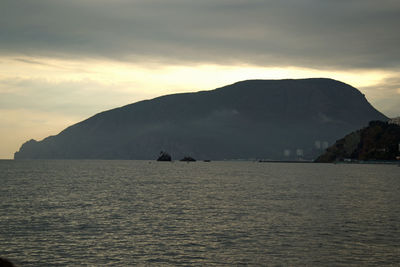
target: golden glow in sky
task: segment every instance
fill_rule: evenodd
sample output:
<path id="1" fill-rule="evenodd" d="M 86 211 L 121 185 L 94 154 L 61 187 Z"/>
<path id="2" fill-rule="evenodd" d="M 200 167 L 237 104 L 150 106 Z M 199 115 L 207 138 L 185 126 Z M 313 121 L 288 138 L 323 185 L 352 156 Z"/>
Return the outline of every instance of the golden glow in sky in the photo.
<path id="1" fill-rule="evenodd" d="M 17 57 L 0 57 L 0 158 L 12 158 L 14 152 L 18 150 L 22 143 L 32 138 L 40 140 L 50 135 L 55 135 L 68 126 L 91 116 L 98 112 L 166 94 L 210 90 L 242 80 L 255 79 L 313 78 L 318 77 L 332 78 L 349 84 L 361 90 L 372 104 L 376 103 L 388 93 L 383 90 L 375 90 L 377 86 L 395 74 L 391 72 L 371 69 L 346 71 L 332 70 L 321 70 L 293 67 L 260 67 L 252 65 L 236 65 L 232 66 L 207 64 L 189 65 L 168 65 L 161 63 L 129 63 L 114 61 L 88 60 L 66 60 L 58 59 L 21 56 Z M 395 94 L 400 95 L 399 89 L 395 87 Z M 379 110 L 384 111 L 384 107 L 374 106 Z"/>

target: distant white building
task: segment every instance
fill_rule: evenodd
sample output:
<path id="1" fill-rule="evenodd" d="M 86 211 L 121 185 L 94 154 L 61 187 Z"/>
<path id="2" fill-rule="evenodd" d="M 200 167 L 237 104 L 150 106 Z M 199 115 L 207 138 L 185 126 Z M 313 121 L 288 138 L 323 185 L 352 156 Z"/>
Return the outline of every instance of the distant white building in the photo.
<path id="1" fill-rule="evenodd" d="M 315 144 L 316 149 L 321 149 L 321 141 L 317 140 L 316 140 L 314 144 Z"/>
<path id="2" fill-rule="evenodd" d="M 283 153 L 285 155 L 283 156 L 289 157 L 291 154 L 291 150 L 289 149 L 285 149 Z"/>
<path id="3" fill-rule="evenodd" d="M 296 151 L 296 155 L 300 157 L 303 156 L 304 152 L 303 154 L 303 149 L 297 149 Z"/>

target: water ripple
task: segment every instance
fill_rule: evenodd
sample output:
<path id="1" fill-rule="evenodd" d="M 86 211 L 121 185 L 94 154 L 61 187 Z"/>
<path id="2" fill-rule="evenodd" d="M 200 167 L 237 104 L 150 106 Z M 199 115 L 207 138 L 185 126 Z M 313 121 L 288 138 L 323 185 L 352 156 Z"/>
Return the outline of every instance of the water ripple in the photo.
<path id="1" fill-rule="evenodd" d="M 198 162 L 189 164 L 177 162 L 169 164 L 143 161 L 0 161 L 0 246 L 1 256 L 11 259 L 20 266 L 113 265 L 129 266 L 136 265 L 205 265 L 230 266 L 234 265 L 347 266 L 370 266 L 397 265 L 400 261 L 400 170 L 395 166 L 361 165 L 299 164 L 284 164 L 241 162 Z"/>

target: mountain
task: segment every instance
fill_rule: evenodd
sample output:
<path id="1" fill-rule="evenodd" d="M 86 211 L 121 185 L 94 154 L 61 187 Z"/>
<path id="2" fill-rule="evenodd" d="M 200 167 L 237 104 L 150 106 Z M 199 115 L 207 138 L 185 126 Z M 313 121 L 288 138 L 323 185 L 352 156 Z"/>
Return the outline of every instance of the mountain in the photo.
<path id="1" fill-rule="evenodd" d="M 295 159 L 300 158 L 313 159 L 321 153 L 323 148 L 345 134 L 365 126 L 372 120 L 388 120 L 385 116 L 372 107 L 357 89 L 338 81 L 319 78 L 321 79 L 281 80 L 252 80 L 244 81 L 209 91 L 168 95 L 149 100 L 142 101 L 97 114 L 90 118 L 67 128 L 57 135 L 48 137 L 41 141 L 29 140 L 15 154 L 15 159 L 155 159 L 161 151 L 167 151 L 175 159 L 191 156 L 197 159 L 248 159 L 252 158 L 273 159 Z"/>
<path id="2" fill-rule="evenodd" d="M 352 132 L 336 142 L 333 146 L 329 147 L 326 152 L 317 158 L 315 162 L 334 162 L 346 160 L 368 161 L 375 160 L 396 160 L 396 156 L 400 156 L 400 126 L 394 123 L 391 123 L 379 121 L 371 121 L 368 126 L 360 130 Z"/>

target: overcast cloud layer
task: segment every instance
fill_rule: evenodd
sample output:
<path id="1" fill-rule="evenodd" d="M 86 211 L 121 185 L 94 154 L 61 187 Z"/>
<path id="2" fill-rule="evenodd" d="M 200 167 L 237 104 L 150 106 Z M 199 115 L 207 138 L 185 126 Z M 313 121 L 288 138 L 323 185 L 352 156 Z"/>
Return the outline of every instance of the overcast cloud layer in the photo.
<path id="1" fill-rule="evenodd" d="M 282 1 L 254 0 L 111 0 L 37 0 L 33 1 L 11 0 L 1 0 L 0 5 L 0 54 L 20 54 L 74 58 L 87 57 L 100 57 L 127 61 L 160 60 L 172 63 L 176 62 L 201 63 L 212 62 L 218 64 L 247 63 L 265 66 L 300 66 L 316 68 L 375 68 L 398 69 L 400 65 L 400 32 L 397 28 L 400 24 L 400 0 L 286 0 Z"/>
<path id="2" fill-rule="evenodd" d="M 268 79 L 324 77 L 337 79 L 357 87 L 378 110 L 391 117 L 400 116 L 400 0 L 169 0 L 0 0 L 0 158 L 11 158 L 23 142 L 32 138 L 39 140 L 58 132 L 70 125 L 104 110 L 165 94 L 212 89 L 244 79 Z"/>

